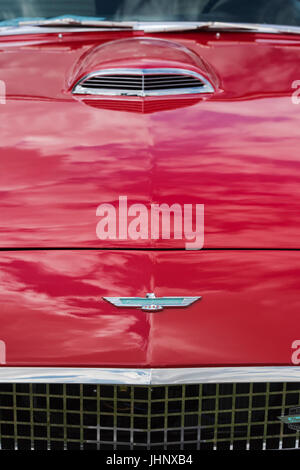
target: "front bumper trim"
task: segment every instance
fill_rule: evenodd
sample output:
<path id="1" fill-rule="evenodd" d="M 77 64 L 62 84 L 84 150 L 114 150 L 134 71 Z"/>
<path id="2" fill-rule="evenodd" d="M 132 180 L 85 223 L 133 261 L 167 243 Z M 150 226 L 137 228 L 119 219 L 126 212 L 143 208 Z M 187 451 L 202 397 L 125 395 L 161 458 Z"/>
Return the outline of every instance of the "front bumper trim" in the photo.
<path id="1" fill-rule="evenodd" d="M 258 367 L 219 367 L 187 368 L 153 368 L 145 369 L 123 368 L 73 368 L 51 367 L 0 367 L 0 383 L 65 383 L 100 384 L 155 385 L 190 384 L 197 383 L 232 383 L 265 382 L 296 382 L 300 381 L 300 366 L 262 366 Z"/>

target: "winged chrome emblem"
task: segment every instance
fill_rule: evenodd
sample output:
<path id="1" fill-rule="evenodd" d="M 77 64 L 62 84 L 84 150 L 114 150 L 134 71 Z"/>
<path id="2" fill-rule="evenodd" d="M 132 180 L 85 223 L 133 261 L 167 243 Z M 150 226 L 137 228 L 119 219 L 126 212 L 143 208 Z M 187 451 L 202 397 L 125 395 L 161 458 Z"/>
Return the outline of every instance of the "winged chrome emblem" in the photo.
<path id="1" fill-rule="evenodd" d="M 154 293 L 148 293 L 145 298 L 141 297 L 103 297 L 103 299 L 109 302 L 117 307 L 126 307 L 139 308 L 144 311 L 159 311 L 166 307 L 186 307 L 190 305 L 196 301 L 201 299 L 201 296 L 187 297 L 156 297 Z"/>
<path id="2" fill-rule="evenodd" d="M 285 424 L 287 424 L 289 428 L 296 431 L 300 431 L 300 407 L 294 407 L 289 409 L 289 415 L 284 415 L 279 417 L 279 420 Z"/>

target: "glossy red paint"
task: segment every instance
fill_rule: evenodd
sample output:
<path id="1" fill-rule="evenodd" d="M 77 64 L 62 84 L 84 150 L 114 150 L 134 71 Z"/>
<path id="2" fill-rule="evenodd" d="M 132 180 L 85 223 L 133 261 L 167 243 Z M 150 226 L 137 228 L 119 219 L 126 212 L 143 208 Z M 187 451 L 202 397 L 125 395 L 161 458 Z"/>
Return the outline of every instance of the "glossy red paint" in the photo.
<path id="1" fill-rule="evenodd" d="M 296 326 L 299 322 L 300 300 L 299 294 L 300 252 L 256 251 L 205 251 L 197 252 L 129 251 L 34 251 L 1 253 L 0 260 L 0 339 L 6 343 L 7 366 L 23 365 L 137 367 L 225 365 L 291 365 L 292 342 L 300 337 Z M 167 308 L 158 313 L 147 313 L 138 309 L 118 308 L 104 301 L 101 296 L 141 296 L 154 291 L 157 296 L 172 295 L 202 295 L 203 299 L 184 309 Z"/>
<path id="2" fill-rule="evenodd" d="M 185 107 L 180 99 L 177 108 L 173 98 L 163 102 L 163 109 L 155 111 L 156 100 L 149 100 L 151 112 L 142 113 L 129 106 L 141 100 L 113 100 L 109 103 L 100 100 L 93 106 L 74 98 L 70 93 L 72 81 L 81 70 L 80 66 L 99 46 L 111 41 L 135 37 L 143 38 L 143 33 L 117 32 L 65 33 L 61 39 L 55 34 L 0 37 L 0 80 L 5 81 L 7 90 L 6 106 L 0 104 L 1 136 L 0 161 L 0 198 L 1 216 L 0 247 L 171 247 L 183 247 L 185 242 L 178 240 L 99 241 L 96 236 L 96 208 L 101 202 L 116 204 L 119 195 L 127 195 L 130 203 L 174 203 L 205 204 L 205 247 L 300 248 L 300 160 L 299 156 L 300 132 L 300 106 L 291 104 L 292 82 L 299 79 L 300 37 L 290 35 L 281 36 L 257 34 L 222 34 L 219 39 L 211 33 L 160 34 L 154 37 L 174 42 L 190 51 L 191 56 L 198 57 L 218 84 L 218 93 L 195 102 L 195 96 Z M 137 57 L 116 58 L 117 63 L 141 62 L 151 66 L 173 57 L 158 53 L 141 57 L 140 48 Z M 106 59 L 111 66 L 113 57 L 108 55 Z M 185 62 L 176 55 L 175 63 Z M 92 64 L 100 66 L 97 57 Z"/>
<path id="3" fill-rule="evenodd" d="M 300 160 L 298 150 L 300 142 L 300 107 L 292 104 L 292 83 L 299 78 L 300 38 L 296 36 L 279 36 L 256 34 L 221 34 L 219 39 L 212 33 L 195 33 L 156 35 L 159 39 L 171 41 L 169 46 L 149 50 L 142 45 L 143 33 L 91 33 L 46 34 L 0 38 L 0 79 L 6 83 L 6 105 L 0 105 L 1 138 L 0 157 L 0 340 L 6 343 L 7 366 L 47 366 L 170 367 L 216 365 L 287 365 L 291 363 L 292 343 L 298 338 L 300 251 L 247 251 L 240 248 L 300 248 Z M 96 237 L 96 209 L 100 203 L 116 204 L 120 195 L 128 195 L 128 203 L 205 204 L 205 247 L 211 250 L 197 252 L 165 251 L 161 248 L 183 248 L 184 240 L 99 241 Z M 75 97 L 70 93 L 74 81 L 94 67 L 119 66 L 182 64 L 194 70 L 198 68 L 217 88 L 213 96 L 154 99 L 87 99 Z M 157 313 L 146 313 L 139 310 L 119 309 L 103 301 L 102 296 L 143 296 L 149 291 L 158 295 L 202 295 L 203 299 L 186 309 L 167 309 Z M 136 37 L 136 57 L 125 46 L 118 58 L 107 43 L 111 41 Z M 92 251 L 37 250 L 5 251 L 6 248 L 100 248 Z M 108 52 L 103 55 L 100 46 L 106 44 Z M 213 248 L 235 248 L 230 252 Z M 118 252 L 107 248 L 122 248 Z"/>

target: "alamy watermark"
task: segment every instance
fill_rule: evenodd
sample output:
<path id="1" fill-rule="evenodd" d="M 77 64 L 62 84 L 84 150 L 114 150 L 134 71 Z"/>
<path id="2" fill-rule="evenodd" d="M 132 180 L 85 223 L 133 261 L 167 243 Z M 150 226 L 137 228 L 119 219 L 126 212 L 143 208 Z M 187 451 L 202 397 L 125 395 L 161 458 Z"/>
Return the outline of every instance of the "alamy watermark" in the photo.
<path id="1" fill-rule="evenodd" d="M 6 85 L 4 81 L 0 80 L 0 104 L 6 104 Z"/>
<path id="2" fill-rule="evenodd" d="M 105 203 L 99 205 L 96 211 L 96 216 L 100 218 L 96 228 L 96 234 L 99 239 L 104 240 L 168 240 L 172 238 L 175 240 L 184 240 L 186 250 L 199 250 L 203 248 L 204 242 L 204 204 L 184 204 L 174 203 L 171 205 L 164 203 L 161 204 L 153 203 L 148 206 L 144 204 L 138 203 L 129 205 L 127 196 L 119 196 L 118 204 L 116 205 Z"/>
<path id="3" fill-rule="evenodd" d="M 300 363 L 300 340 L 294 340 L 291 347 L 293 351 L 291 359 L 292 364 L 297 365 L 299 365 Z"/>
<path id="4" fill-rule="evenodd" d="M 297 105 L 300 104 L 300 80 L 295 80 L 294 82 L 293 80 L 291 87 L 296 90 L 292 93 L 292 103 Z"/>
<path id="5" fill-rule="evenodd" d="M 5 365 L 6 363 L 6 345 L 4 341 L 0 340 L 0 365 Z"/>

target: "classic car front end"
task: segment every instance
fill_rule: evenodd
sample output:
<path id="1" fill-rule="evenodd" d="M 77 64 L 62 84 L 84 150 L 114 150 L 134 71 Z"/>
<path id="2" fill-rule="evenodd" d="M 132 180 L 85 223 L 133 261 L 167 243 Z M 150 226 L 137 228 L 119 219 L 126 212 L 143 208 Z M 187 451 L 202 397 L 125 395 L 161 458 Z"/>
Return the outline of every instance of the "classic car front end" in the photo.
<path id="1" fill-rule="evenodd" d="M 300 383 L 299 281 L 300 277 L 300 106 L 300 2 L 275 0 L 247 2 L 209 0 L 155 1 L 56 1 L 0 1 L 0 214 L 0 448 L 7 449 L 184 450 L 299 449 Z"/>

